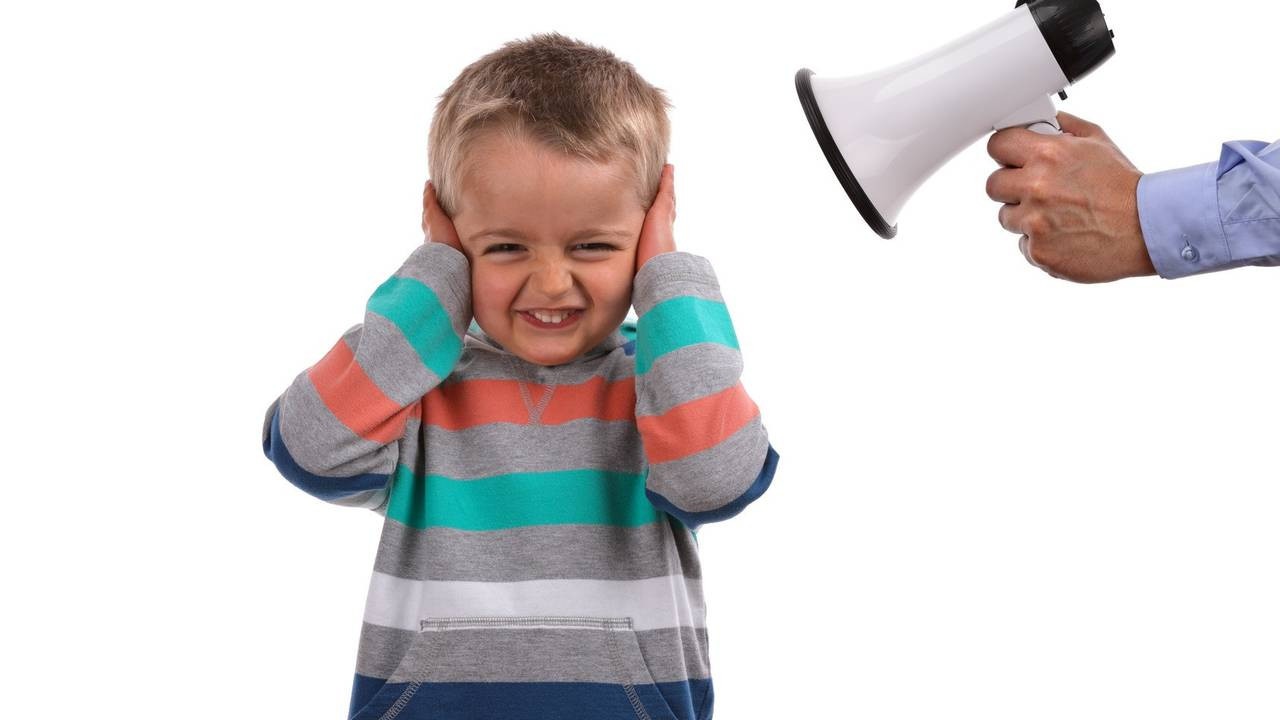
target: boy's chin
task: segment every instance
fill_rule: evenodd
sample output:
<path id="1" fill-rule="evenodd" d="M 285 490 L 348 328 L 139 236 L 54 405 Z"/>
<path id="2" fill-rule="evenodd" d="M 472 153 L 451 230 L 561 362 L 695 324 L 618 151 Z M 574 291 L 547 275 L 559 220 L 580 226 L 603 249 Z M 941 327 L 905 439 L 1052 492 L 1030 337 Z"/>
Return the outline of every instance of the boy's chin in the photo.
<path id="1" fill-rule="evenodd" d="M 585 350 L 576 348 L 530 347 L 517 343 L 512 347 L 507 348 L 510 352 L 526 362 L 543 366 L 554 366 L 569 363 L 582 355 Z"/>

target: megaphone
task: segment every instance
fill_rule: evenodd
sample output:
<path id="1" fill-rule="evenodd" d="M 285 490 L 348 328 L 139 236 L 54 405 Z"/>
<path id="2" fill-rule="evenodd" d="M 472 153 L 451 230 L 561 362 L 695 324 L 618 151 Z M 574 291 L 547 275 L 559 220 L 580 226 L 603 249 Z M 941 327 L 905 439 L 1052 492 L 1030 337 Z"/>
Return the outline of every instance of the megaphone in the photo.
<path id="1" fill-rule="evenodd" d="M 796 88 L 809 123 L 833 171 L 868 225 L 884 239 L 896 236 L 899 211 L 913 192 L 942 165 L 982 136 L 995 130 L 1019 126 L 1043 133 L 1060 133 L 1051 94 L 1066 99 L 1065 87 L 1078 81 L 1114 54 L 1113 34 L 1107 27 L 1097 0 L 1019 0 L 1012 12 L 936 50 L 879 72 L 853 77 L 821 78 L 805 67 L 796 73 Z"/>

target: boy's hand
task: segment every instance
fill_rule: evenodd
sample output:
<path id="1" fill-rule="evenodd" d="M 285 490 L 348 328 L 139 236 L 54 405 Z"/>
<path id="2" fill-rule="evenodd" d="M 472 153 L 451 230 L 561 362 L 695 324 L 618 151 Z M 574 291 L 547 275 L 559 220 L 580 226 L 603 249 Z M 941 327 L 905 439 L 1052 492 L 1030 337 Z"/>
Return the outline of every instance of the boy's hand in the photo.
<path id="1" fill-rule="evenodd" d="M 424 187 L 423 204 L 422 227 L 425 234 L 425 243 L 435 242 L 446 244 L 465 254 L 462 247 L 459 237 L 451 220 L 437 202 L 435 189 L 433 183 L 428 181 Z"/>
<path id="2" fill-rule="evenodd" d="M 674 189 L 674 166 L 667 163 L 663 169 L 658 189 L 654 201 L 646 214 L 638 242 L 636 254 L 636 267 L 637 273 L 648 260 L 657 255 L 676 251 L 672 229 L 676 215 Z"/>

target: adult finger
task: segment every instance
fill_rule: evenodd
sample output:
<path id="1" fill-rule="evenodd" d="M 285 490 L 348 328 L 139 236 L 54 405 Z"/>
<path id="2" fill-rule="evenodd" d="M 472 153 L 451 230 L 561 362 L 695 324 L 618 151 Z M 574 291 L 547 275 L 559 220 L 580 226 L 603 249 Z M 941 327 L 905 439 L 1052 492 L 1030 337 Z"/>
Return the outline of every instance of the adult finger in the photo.
<path id="1" fill-rule="evenodd" d="M 1013 204 L 1021 202 L 1024 196 L 1024 170 L 1015 168 L 1001 168 L 992 173 L 987 180 L 986 191 L 989 198 L 998 202 Z"/>
<path id="2" fill-rule="evenodd" d="M 987 152 L 994 160 L 1004 166 L 1017 168 L 1025 166 L 1034 156 L 1036 147 L 1044 141 L 1044 137 L 1024 128 L 1008 128 L 994 133 L 989 140 L 987 146 Z"/>
<path id="3" fill-rule="evenodd" d="M 1019 241 L 1019 250 L 1029 264 L 1035 267 L 1056 279 L 1068 279 L 1062 274 L 1054 270 L 1053 268 L 1037 259 L 1040 249 L 1043 245 L 1037 245 L 1036 241 L 1027 235 L 1022 235 Z"/>
<path id="4" fill-rule="evenodd" d="M 1001 206 L 998 213 L 998 221 L 1002 228 L 1012 233 L 1021 235 L 1025 233 L 1023 226 L 1023 220 L 1025 212 L 1020 204 L 1006 204 Z"/>
<path id="5" fill-rule="evenodd" d="M 1105 134 L 1099 126 L 1084 119 L 1066 112 L 1059 112 L 1057 118 L 1062 131 L 1078 137 L 1091 137 L 1100 135 L 1105 136 Z"/>
<path id="6" fill-rule="evenodd" d="M 1042 266 L 1034 260 L 1031 254 L 1031 238 L 1027 235 L 1022 235 L 1019 239 L 1019 250 L 1029 264 L 1042 270 L 1044 270 L 1043 266 Z"/>
<path id="7" fill-rule="evenodd" d="M 1050 233 L 1051 227 L 1044 213 L 1025 204 L 1006 204 L 1001 207 L 998 216 L 999 222 L 1004 229 L 1015 234 L 1028 235 L 1032 238 L 1044 238 Z"/>

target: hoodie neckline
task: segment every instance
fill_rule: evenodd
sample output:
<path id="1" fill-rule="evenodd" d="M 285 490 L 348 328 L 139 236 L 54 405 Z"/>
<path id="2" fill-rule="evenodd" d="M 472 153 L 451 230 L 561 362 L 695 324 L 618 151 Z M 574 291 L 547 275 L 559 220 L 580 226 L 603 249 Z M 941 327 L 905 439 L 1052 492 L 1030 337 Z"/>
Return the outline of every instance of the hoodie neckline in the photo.
<path id="1" fill-rule="evenodd" d="M 622 325 L 615 329 L 594 347 L 566 363 L 550 366 L 546 366 L 528 362 L 512 353 L 482 330 L 476 321 L 472 320 L 467 334 L 495 351 L 508 356 L 516 361 L 540 368 L 553 369 L 569 366 L 600 357 L 609 353 L 625 344 L 629 339 L 624 333 L 624 329 L 630 325 L 634 329 L 634 321 L 627 319 Z"/>

